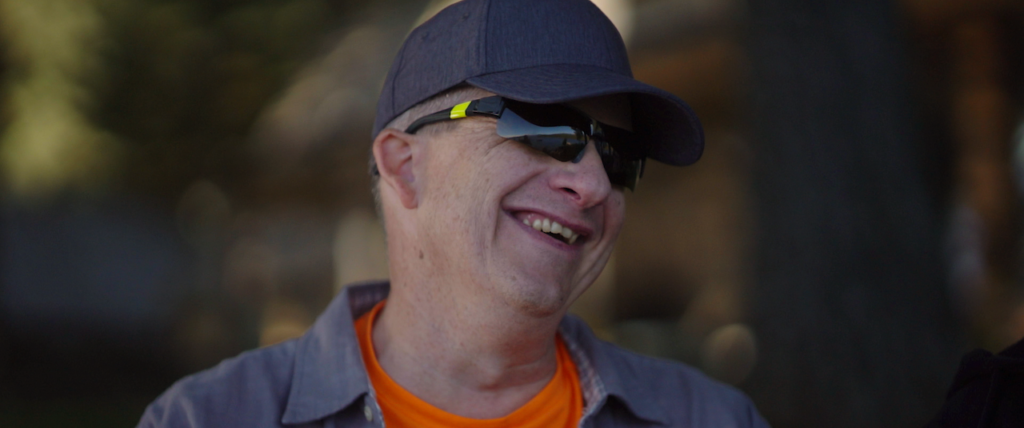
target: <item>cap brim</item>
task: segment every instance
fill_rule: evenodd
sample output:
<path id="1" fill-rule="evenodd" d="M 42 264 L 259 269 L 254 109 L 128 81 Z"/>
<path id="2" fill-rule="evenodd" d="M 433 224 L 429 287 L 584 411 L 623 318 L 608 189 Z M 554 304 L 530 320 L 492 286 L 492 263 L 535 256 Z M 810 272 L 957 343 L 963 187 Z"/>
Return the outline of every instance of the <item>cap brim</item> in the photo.
<path id="1" fill-rule="evenodd" d="M 493 73 L 469 78 L 466 82 L 477 87 L 505 97 L 525 102 L 544 104 L 557 103 L 604 95 L 626 93 L 631 94 L 633 125 L 639 141 L 649 142 L 646 152 L 648 157 L 667 164 L 680 166 L 692 164 L 701 157 L 704 145 L 704 132 L 698 117 L 684 101 L 670 93 L 603 68 L 573 64 L 561 64 L 532 67 Z"/>

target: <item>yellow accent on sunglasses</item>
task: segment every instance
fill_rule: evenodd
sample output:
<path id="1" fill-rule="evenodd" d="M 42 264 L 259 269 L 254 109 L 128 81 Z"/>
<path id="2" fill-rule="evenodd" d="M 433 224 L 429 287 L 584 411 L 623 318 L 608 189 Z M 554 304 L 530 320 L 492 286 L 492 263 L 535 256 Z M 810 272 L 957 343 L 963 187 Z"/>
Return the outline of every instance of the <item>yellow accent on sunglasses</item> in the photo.
<path id="1" fill-rule="evenodd" d="M 450 113 L 450 119 L 458 119 L 466 117 L 466 111 L 471 101 L 469 101 L 457 105 L 453 107 Z"/>

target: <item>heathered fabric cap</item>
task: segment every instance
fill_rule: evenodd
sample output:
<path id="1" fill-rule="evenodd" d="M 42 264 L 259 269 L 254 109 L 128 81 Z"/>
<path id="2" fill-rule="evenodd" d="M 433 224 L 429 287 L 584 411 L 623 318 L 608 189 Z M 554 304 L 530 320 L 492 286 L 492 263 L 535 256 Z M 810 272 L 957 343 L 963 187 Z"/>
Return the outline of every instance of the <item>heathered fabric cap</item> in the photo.
<path id="1" fill-rule="evenodd" d="M 649 145 L 641 149 L 648 157 L 672 165 L 688 165 L 700 159 L 704 144 L 703 128 L 697 116 L 685 102 L 670 93 L 633 79 L 624 43 L 615 27 L 597 7 L 587 0 L 464 0 L 448 7 L 412 31 L 401 48 L 388 74 L 379 100 L 373 135 L 377 135 L 390 121 L 409 108 L 437 94 L 460 84 L 465 83 L 511 99 L 539 104 L 558 103 L 595 96 L 624 93 L 630 94 L 634 132 Z"/>

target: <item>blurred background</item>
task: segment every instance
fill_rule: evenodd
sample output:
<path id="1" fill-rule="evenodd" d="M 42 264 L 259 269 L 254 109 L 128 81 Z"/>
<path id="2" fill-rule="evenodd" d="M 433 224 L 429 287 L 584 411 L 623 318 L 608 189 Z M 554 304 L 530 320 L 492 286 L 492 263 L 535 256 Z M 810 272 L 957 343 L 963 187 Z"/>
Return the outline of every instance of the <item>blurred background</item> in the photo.
<path id="1" fill-rule="evenodd" d="M 1014 0 L 598 0 L 629 46 L 635 76 L 687 99 L 702 118 L 708 135 L 705 157 L 694 167 L 676 169 L 652 162 L 636 192 L 628 195 L 629 215 L 612 263 L 573 309 L 603 337 L 640 352 L 681 360 L 747 392 L 774 427 L 919 427 L 937 412 L 963 353 L 975 347 L 996 351 L 1024 337 L 1023 193 L 1024 184 L 1024 4 Z M 366 163 L 378 89 L 405 33 L 451 1 L 379 0 L 0 0 L 0 427 L 133 427 L 146 405 L 178 378 L 241 352 L 301 335 L 337 291 L 353 281 L 387 276 L 382 230 L 373 214 Z"/>

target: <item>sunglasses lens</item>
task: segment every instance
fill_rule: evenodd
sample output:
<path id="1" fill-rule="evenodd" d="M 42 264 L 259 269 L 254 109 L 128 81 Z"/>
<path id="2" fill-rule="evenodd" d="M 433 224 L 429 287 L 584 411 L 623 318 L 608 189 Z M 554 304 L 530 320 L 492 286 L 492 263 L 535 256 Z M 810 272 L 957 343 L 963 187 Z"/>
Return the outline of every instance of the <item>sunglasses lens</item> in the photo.
<path id="1" fill-rule="evenodd" d="M 506 108 L 497 123 L 497 134 L 502 137 L 521 142 L 562 162 L 573 160 L 586 146 L 587 138 L 583 132 L 570 126 L 539 126 L 524 119 L 510 109 Z"/>
<path id="2" fill-rule="evenodd" d="M 567 162 L 575 160 L 585 147 L 585 140 L 578 139 L 575 135 L 528 135 L 512 139 L 523 143 L 535 149 L 539 150 L 553 158 L 562 162 Z"/>
<path id="3" fill-rule="evenodd" d="M 497 134 L 502 137 L 518 141 L 544 153 L 561 162 L 575 161 L 585 148 L 589 141 L 594 141 L 611 184 L 625 187 L 633 190 L 643 172 L 644 156 L 639 153 L 627 153 L 621 149 L 629 150 L 639 146 L 632 141 L 632 133 L 612 127 L 593 127 L 594 122 L 588 117 L 572 109 L 557 105 L 537 105 L 505 100 L 506 104 L 497 124 Z M 587 134 L 592 130 L 600 130 L 596 140 Z"/>
<path id="4" fill-rule="evenodd" d="M 644 162 L 642 158 L 636 159 L 624 157 L 613 148 L 609 143 L 599 140 L 594 140 L 605 170 L 609 177 L 611 184 L 625 187 L 633 191 L 636 184 L 639 180 L 643 172 Z"/>
<path id="5" fill-rule="evenodd" d="M 632 161 L 623 162 L 620 168 L 609 168 L 606 163 L 606 170 L 612 184 L 622 186 L 631 190 L 635 190 L 635 187 L 642 175 L 644 160 Z"/>

